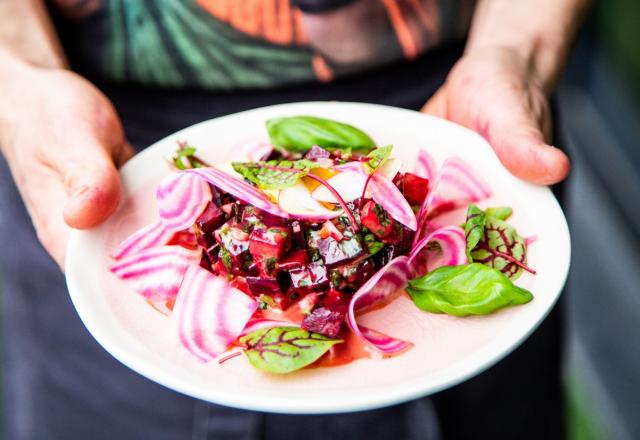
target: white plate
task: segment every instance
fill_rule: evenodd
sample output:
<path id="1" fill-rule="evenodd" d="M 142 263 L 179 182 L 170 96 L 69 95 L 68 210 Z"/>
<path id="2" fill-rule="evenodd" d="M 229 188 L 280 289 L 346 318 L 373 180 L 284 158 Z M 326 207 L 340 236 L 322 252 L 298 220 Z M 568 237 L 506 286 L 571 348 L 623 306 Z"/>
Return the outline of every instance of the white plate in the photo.
<path id="1" fill-rule="evenodd" d="M 123 202 L 118 211 L 107 223 L 90 231 L 74 231 L 68 248 L 66 274 L 71 298 L 84 324 L 99 343 L 118 360 L 148 378 L 184 394 L 223 405 L 253 410 L 288 413 L 333 413 L 368 409 L 390 405 L 427 395 L 457 384 L 485 370 L 517 347 L 543 320 L 555 303 L 565 282 L 570 262 L 570 239 L 566 221 L 560 207 L 548 188 L 531 185 L 514 178 L 502 167 L 488 144 L 477 134 L 450 122 L 407 110 L 368 104 L 325 102 L 309 102 L 265 107 L 204 122 L 182 130 L 154 144 L 128 162 L 121 171 L 124 188 Z M 175 150 L 177 140 L 185 140 L 197 147 L 203 159 L 214 162 L 232 159 L 237 146 L 249 141 L 268 140 L 264 122 L 271 117 L 302 114 L 320 116 L 348 122 L 368 132 L 379 145 L 394 144 L 395 155 L 404 159 L 405 167 L 413 163 L 419 148 L 426 148 L 439 162 L 452 155 L 462 156 L 484 177 L 496 194 L 480 206 L 511 205 L 514 209 L 512 222 L 523 236 L 538 235 L 538 240 L 529 248 L 528 263 L 539 272 L 536 276 L 525 273 L 516 283 L 533 291 L 535 299 L 528 304 L 507 309 L 486 317 L 458 318 L 421 312 L 404 296 L 386 308 L 367 314 L 363 319 L 365 325 L 415 343 L 415 347 L 402 355 L 387 359 L 360 359 L 344 366 L 303 370 L 286 376 L 274 376 L 254 370 L 242 356 L 225 362 L 202 364 L 181 347 L 165 316 L 155 310 L 106 269 L 110 261 L 107 254 L 122 238 L 153 219 L 155 214 L 155 184 L 169 172 L 166 160 Z"/>

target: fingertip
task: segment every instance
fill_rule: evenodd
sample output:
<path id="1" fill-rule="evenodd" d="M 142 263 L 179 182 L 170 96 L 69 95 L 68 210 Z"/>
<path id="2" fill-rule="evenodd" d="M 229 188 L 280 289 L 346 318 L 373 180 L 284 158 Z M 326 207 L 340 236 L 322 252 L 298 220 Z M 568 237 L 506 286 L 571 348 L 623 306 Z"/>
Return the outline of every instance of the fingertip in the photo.
<path id="1" fill-rule="evenodd" d="M 536 150 L 534 166 L 531 169 L 531 174 L 527 180 L 540 185 L 552 185 L 560 182 L 566 178 L 569 174 L 571 165 L 568 156 L 561 150 L 552 146 L 543 144 L 532 147 Z"/>
<path id="2" fill-rule="evenodd" d="M 566 154 L 561 150 L 549 145 L 538 143 L 531 143 L 523 148 L 505 148 L 498 151 L 500 159 L 505 166 L 511 173 L 520 178 L 529 182 L 540 185 L 550 185 L 555 184 L 563 180 L 568 176 L 570 169 L 570 161 Z M 524 147 L 521 143 L 520 147 Z"/>
<path id="3" fill-rule="evenodd" d="M 118 174 L 114 167 L 112 167 L 94 176 L 83 184 L 79 185 L 78 189 L 74 191 L 67 201 L 63 213 L 65 222 L 71 227 L 77 229 L 87 229 L 95 227 L 107 219 L 117 209 L 120 199 L 120 184 Z"/>

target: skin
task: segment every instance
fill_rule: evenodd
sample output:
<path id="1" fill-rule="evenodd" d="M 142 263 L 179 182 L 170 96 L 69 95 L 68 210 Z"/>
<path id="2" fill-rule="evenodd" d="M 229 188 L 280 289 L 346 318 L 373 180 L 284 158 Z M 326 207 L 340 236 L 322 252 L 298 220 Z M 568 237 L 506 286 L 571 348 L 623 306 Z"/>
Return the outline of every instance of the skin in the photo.
<path id="1" fill-rule="evenodd" d="M 109 100 L 88 81 L 68 70 L 65 58 L 41 0 L 3 0 L 0 4 L 0 17 L 11 17 L 0 22 L 0 115 L 0 148 L 8 163 L 42 244 L 62 269 L 70 228 L 85 229 L 99 225 L 115 211 L 120 197 L 120 184 L 117 170 L 132 154 L 116 112 Z M 465 54 L 452 70 L 446 82 L 424 107 L 425 112 L 450 119 L 477 131 L 487 139 L 504 165 L 515 175 L 533 183 L 550 184 L 563 180 L 569 171 L 569 162 L 565 154 L 547 144 L 551 133 L 548 97 L 562 68 L 577 26 L 587 6 L 586 0 L 479 0 Z M 332 14 L 322 21 L 310 15 L 303 17 L 312 45 L 330 60 L 343 64 L 353 62 L 364 63 L 389 50 L 380 39 L 360 38 L 364 23 L 376 33 L 375 25 L 386 32 L 390 24 L 380 19 L 381 8 L 369 10 L 364 8 L 366 0 L 361 0 L 347 7 L 346 14 Z M 345 41 L 351 42 L 346 51 Z"/>

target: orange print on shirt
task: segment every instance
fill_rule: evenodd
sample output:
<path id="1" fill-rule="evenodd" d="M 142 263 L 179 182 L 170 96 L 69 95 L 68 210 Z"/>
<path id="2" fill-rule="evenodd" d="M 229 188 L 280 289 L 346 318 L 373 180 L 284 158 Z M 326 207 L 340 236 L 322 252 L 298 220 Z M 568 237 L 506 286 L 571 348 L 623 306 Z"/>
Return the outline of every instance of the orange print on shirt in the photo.
<path id="1" fill-rule="evenodd" d="M 403 51 L 405 57 L 409 59 L 413 59 L 426 48 L 428 37 L 433 38 L 438 35 L 440 26 L 439 17 L 436 0 L 381 0 L 385 6 L 391 22 Z M 433 44 L 433 40 L 429 43 Z"/>
<path id="2" fill-rule="evenodd" d="M 300 11 L 291 7 L 290 0 L 196 0 L 200 6 L 215 17 L 242 32 L 253 37 L 260 38 L 272 43 L 282 45 L 307 45 L 307 39 L 303 30 Z"/>

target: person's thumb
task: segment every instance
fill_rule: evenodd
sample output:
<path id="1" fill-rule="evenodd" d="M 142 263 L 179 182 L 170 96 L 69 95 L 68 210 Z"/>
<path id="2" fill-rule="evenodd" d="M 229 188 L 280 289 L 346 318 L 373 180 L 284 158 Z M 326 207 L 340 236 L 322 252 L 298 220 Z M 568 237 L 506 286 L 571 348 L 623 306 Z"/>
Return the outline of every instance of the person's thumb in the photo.
<path id="1" fill-rule="evenodd" d="M 547 143 L 538 123 L 528 118 L 519 118 L 512 113 L 505 113 L 501 115 L 497 115 L 478 130 L 490 143 L 503 165 L 513 174 L 522 179 L 536 184 L 547 185 L 558 183 L 566 178 L 570 170 L 570 163 L 566 154 L 562 151 Z"/>
<path id="2" fill-rule="evenodd" d="M 120 182 L 116 164 L 122 164 L 132 153 L 131 148 L 126 144 L 116 147 L 114 151 L 97 144 L 87 145 L 82 149 L 81 154 L 68 154 L 54 165 L 62 177 L 68 198 L 63 213 L 65 222 L 72 228 L 85 229 L 93 227 L 103 222 L 116 210 L 120 199 Z"/>

